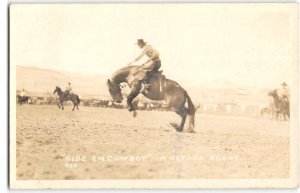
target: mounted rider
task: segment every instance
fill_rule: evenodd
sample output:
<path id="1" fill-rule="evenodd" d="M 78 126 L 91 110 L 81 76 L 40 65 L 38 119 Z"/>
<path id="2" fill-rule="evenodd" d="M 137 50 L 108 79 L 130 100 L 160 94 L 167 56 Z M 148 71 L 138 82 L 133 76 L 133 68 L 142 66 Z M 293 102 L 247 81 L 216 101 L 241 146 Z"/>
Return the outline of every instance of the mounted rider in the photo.
<path id="1" fill-rule="evenodd" d="M 64 93 L 65 97 L 66 97 L 71 94 L 72 94 L 72 89 L 71 84 L 69 81 L 68 84 Z"/>
<path id="2" fill-rule="evenodd" d="M 290 94 L 288 86 L 284 81 L 281 85 L 282 86 L 278 91 L 279 97 L 285 102 L 289 102 L 290 98 Z"/>
<path id="3" fill-rule="evenodd" d="M 137 79 L 141 81 L 141 83 L 142 87 L 140 91 L 141 93 L 143 92 L 150 87 L 150 84 L 148 84 L 148 78 L 151 74 L 156 73 L 158 73 L 158 71 L 161 66 L 161 61 L 159 57 L 159 52 L 154 48 L 142 39 L 138 39 L 136 44 L 137 44 L 140 49 L 142 49 L 142 51 L 140 55 L 136 58 L 135 57 L 134 61 L 129 63 L 128 65 L 130 65 L 138 61 L 144 56 L 146 55 L 149 59 L 143 64 L 141 66 L 134 74 Z"/>
<path id="4" fill-rule="evenodd" d="M 20 97 L 23 98 L 26 96 L 25 90 L 23 88 L 20 93 Z"/>
<path id="5" fill-rule="evenodd" d="M 26 100 L 26 93 L 24 89 L 22 89 L 20 93 L 19 98 L 18 100 L 21 101 Z"/>

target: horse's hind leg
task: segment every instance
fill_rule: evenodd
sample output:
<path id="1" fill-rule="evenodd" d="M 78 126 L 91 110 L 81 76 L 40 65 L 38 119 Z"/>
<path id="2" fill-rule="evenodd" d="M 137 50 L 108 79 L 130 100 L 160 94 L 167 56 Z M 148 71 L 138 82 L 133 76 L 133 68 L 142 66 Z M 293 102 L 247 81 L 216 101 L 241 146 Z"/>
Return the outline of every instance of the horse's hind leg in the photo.
<path id="1" fill-rule="evenodd" d="M 78 105 L 79 104 L 76 104 L 77 110 L 79 110 Z"/>
<path id="2" fill-rule="evenodd" d="M 178 108 L 175 112 L 179 115 L 180 115 L 182 119 L 181 118 L 181 122 L 180 125 L 175 129 L 180 132 L 183 131 L 184 125 L 186 120 L 187 114 L 187 109 L 184 107 L 180 107 L 182 108 Z"/>
<path id="3" fill-rule="evenodd" d="M 72 110 L 73 112 L 75 108 L 75 104 L 73 104 L 73 108 Z"/>
<path id="4" fill-rule="evenodd" d="M 196 132 L 194 131 L 195 123 L 194 125 L 195 119 L 195 114 L 191 114 L 193 115 L 189 115 L 189 126 L 187 131 L 191 133 L 192 133 Z"/>

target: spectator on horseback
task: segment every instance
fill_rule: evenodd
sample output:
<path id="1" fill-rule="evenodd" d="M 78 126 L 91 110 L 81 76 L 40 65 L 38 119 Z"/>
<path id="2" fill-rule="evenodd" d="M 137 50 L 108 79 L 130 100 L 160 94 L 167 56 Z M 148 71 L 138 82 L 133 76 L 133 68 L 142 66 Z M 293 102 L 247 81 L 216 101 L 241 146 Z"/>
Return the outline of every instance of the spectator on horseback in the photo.
<path id="1" fill-rule="evenodd" d="M 284 101 L 287 102 L 289 102 L 290 96 L 288 85 L 284 82 L 281 84 L 282 88 L 280 88 L 278 93 L 280 98 Z"/>
<path id="2" fill-rule="evenodd" d="M 23 98 L 26 96 L 26 93 L 24 89 L 22 89 L 22 91 L 20 93 L 20 97 Z"/>
<path id="3" fill-rule="evenodd" d="M 65 97 L 72 93 L 72 90 L 71 83 L 69 82 L 66 88 L 65 93 Z"/>
<path id="4" fill-rule="evenodd" d="M 148 84 L 148 78 L 151 73 L 157 73 L 159 69 L 161 66 L 161 61 L 159 57 L 159 52 L 150 45 L 149 45 L 142 39 L 138 39 L 137 42 L 138 47 L 143 50 L 142 51 L 141 54 L 132 62 L 131 62 L 127 65 L 130 65 L 138 61 L 144 56 L 146 55 L 149 59 L 143 64 L 141 66 L 137 72 L 137 73 L 141 71 L 141 70 L 146 72 L 144 77 L 143 77 L 141 81 L 141 85 L 142 87 L 140 91 L 141 93 L 150 87 L 150 84 Z"/>

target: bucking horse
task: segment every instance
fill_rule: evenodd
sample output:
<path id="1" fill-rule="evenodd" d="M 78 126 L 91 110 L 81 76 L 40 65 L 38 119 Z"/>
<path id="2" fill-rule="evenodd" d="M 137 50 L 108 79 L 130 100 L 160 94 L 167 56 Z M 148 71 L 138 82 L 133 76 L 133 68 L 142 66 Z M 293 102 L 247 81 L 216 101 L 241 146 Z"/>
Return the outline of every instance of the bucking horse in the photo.
<path id="1" fill-rule="evenodd" d="M 195 120 L 195 115 L 196 109 L 190 97 L 185 89 L 181 87 L 178 83 L 172 80 L 166 78 L 163 74 L 162 76 L 161 71 L 157 73 L 148 77 L 148 82 L 152 86 L 141 93 L 147 98 L 153 100 L 165 100 L 167 104 L 167 108 L 176 112 L 181 118 L 181 122 L 178 126 L 173 124 L 172 124 L 179 132 L 183 131 L 187 115 L 189 115 L 189 123 L 188 132 L 194 132 Z M 134 75 L 140 67 L 136 65 L 130 65 L 122 68 L 116 71 L 107 82 L 108 89 L 111 96 L 114 101 L 118 103 L 122 103 L 123 97 L 121 91 L 122 83 L 126 83 L 129 87 L 131 91 L 127 98 L 127 106 L 129 111 L 135 112 L 132 102 L 135 97 L 140 94 L 141 87 L 140 80 L 136 79 Z M 187 107 L 185 106 L 187 101 Z"/>
<path id="2" fill-rule="evenodd" d="M 64 109 L 63 102 L 66 101 L 72 101 L 73 105 L 73 108 L 72 110 L 73 112 L 76 106 L 78 111 L 79 110 L 78 105 L 80 103 L 80 99 L 79 99 L 78 95 L 71 93 L 66 95 L 65 92 L 62 91 L 60 87 L 56 86 L 55 91 L 54 89 L 53 94 L 57 93 L 59 97 L 58 104 L 57 102 L 58 107 L 62 109 L 63 111 Z"/>

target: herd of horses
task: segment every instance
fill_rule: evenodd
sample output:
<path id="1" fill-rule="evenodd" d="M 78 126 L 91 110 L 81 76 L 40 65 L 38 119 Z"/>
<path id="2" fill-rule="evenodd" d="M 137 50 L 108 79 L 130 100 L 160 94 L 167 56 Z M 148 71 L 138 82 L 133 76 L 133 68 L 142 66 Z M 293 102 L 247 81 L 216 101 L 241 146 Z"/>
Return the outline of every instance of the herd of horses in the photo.
<path id="1" fill-rule="evenodd" d="M 179 125 L 175 124 L 171 124 L 178 132 L 183 131 L 187 116 L 189 117 L 189 121 L 188 132 L 194 132 L 195 120 L 195 114 L 197 109 L 194 105 L 191 99 L 186 90 L 182 87 L 176 82 L 172 80 L 165 78 L 164 75 L 156 76 L 150 76 L 148 81 L 151 85 L 149 89 L 140 93 L 140 84 L 135 80 L 129 78 L 138 66 L 128 66 L 120 69 L 113 74 L 111 78 L 107 80 L 108 90 L 114 102 L 121 103 L 123 99 L 123 96 L 121 92 L 124 83 L 128 85 L 131 91 L 127 98 L 127 102 L 128 110 L 134 113 L 133 116 L 137 116 L 136 110 L 132 104 L 133 100 L 138 94 L 142 94 L 147 98 L 153 100 L 164 100 L 167 104 L 167 108 L 174 111 L 176 113 L 181 117 L 181 121 Z M 272 91 L 267 94 L 273 97 L 273 101 L 272 106 L 265 110 L 270 111 L 274 114 L 276 121 L 282 115 L 285 121 L 290 116 L 289 103 L 290 102 L 282 99 L 278 96 L 277 90 Z M 78 106 L 80 102 L 78 95 L 71 93 L 67 94 L 60 88 L 56 86 L 53 93 L 58 95 L 58 101 L 57 105 L 60 109 L 64 110 L 64 101 L 71 101 L 73 104 L 73 112 L 75 109 L 79 110 Z M 18 104 L 22 105 L 28 103 L 29 97 L 27 96 L 18 96 Z"/>

